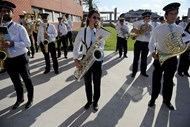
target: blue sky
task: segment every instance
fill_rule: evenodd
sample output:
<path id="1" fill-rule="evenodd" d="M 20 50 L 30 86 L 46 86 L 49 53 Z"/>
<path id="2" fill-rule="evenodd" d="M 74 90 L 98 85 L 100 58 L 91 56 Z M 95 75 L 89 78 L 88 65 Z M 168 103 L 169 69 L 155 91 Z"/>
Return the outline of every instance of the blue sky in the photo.
<path id="1" fill-rule="evenodd" d="M 127 12 L 132 9 L 134 10 L 143 9 L 149 9 L 153 12 L 158 12 L 159 15 L 164 15 L 164 11 L 162 11 L 162 8 L 166 5 L 173 2 L 177 2 L 181 3 L 180 9 L 179 12 L 179 16 L 187 15 L 188 8 L 190 8 L 190 0 L 95 0 L 98 7 L 99 11 L 113 11 L 115 7 L 117 7 L 118 15 L 122 13 Z"/>

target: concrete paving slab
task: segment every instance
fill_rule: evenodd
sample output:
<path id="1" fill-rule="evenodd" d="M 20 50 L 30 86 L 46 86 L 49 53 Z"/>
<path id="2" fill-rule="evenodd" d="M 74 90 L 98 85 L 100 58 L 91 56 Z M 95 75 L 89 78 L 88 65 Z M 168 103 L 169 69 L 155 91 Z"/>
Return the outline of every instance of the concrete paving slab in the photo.
<path id="1" fill-rule="evenodd" d="M 131 67 L 133 59 L 133 51 L 128 52 L 128 58 L 119 58 L 119 54 L 111 51 L 106 51 L 103 66 L 103 70 L 101 90 L 101 96 L 99 102 L 99 111 L 95 112 L 92 107 L 85 111 L 83 107 L 86 102 L 85 90 L 83 81 L 78 82 L 74 80 L 73 73 L 75 69 L 74 66 L 71 52 L 69 52 L 67 60 L 62 57 L 58 59 L 60 70 L 60 74 L 56 75 L 52 69 L 50 73 L 43 75 L 44 67 L 44 60 L 41 52 L 35 54 L 35 58 L 30 59 L 30 67 L 35 93 L 33 106 L 29 109 L 25 110 L 24 106 L 27 101 L 26 92 L 25 93 L 25 102 L 17 110 L 12 110 L 12 106 L 16 100 L 16 96 L 13 85 L 7 73 L 0 74 L 0 127 L 75 127 L 190 127 L 190 78 L 186 77 L 181 77 L 176 74 L 174 78 L 174 82 L 175 84 L 171 103 L 172 102 L 177 110 L 171 112 L 166 106 L 162 104 L 162 97 L 161 93 L 156 102 L 156 106 L 153 108 L 148 108 L 147 104 L 150 98 L 151 88 L 152 70 L 153 72 L 152 60 L 150 56 L 148 58 L 148 68 L 147 72 L 150 76 L 148 78 L 141 76 L 139 72 L 137 74 L 135 78 L 131 78 Z"/>

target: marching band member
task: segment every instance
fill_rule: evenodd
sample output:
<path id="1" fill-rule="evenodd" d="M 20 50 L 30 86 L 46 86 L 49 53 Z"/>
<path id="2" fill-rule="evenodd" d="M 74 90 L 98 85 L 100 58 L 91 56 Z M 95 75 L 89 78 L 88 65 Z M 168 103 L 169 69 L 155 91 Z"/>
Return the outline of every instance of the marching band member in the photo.
<path id="1" fill-rule="evenodd" d="M 96 28 L 96 27 L 100 20 L 100 13 L 96 10 L 91 10 L 88 15 L 87 20 L 86 26 L 85 28 L 80 30 L 77 35 L 74 43 L 73 56 L 74 61 L 75 65 L 77 68 L 81 68 L 81 66 L 79 58 L 79 54 L 81 43 L 82 45 L 82 52 L 83 56 L 85 56 L 87 51 L 92 45 L 95 41 L 95 35 L 94 35 L 97 29 Z M 92 97 L 93 99 L 93 107 L 96 112 L 98 109 L 98 103 L 100 96 L 101 77 L 102 73 L 102 61 L 95 61 L 95 62 L 90 68 L 84 76 L 85 85 L 85 89 L 87 98 L 87 102 L 84 107 L 86 109 L 87 109 L 91 106 L 92 102 Z M 99 44 L 99 47 L 103 49 L 104 47 L 104 43 L 105 43 L 104 41 Z M 94 85 L 94 96 L 92 93 L 92 82 Z"/>
<path id="2" fill-rule="evenodd" d="M 160 25 L 157 21 L 158 17 L 153 17 L 151 21 L 152 30 L 158 26 L 159 25 Z"/>
<path id="3" fill-rule="evenodd" d="M 176 20 L 178 14 L 178 10 L 180 5 L 180 3 L 173 3 L 166 5 L 163 9 L 165 12 L 166 23 L 160 25 L 156 28 L 154 30 L 150 39 L 149 48 L 150 51 L 154 60 L 154 64 L 153 62 L 154 68 L 152 79 L 152 90 L 151 99 L 149 102 L 148 106 L 150 107 L 154 106 L 156 100 L 160 92 L 161 86 L 161 79 L 163 74 L 163 89 L 162 93 L 163 97 L 163 102 L 170 110 L 174 110 L 174 108 L 170 101 L 171 101 L 172 94 L 173 88 L 173 79 L 175 72 L 177 68 L 177 57 L 175 56 L 168 59 L 161 65 L 160 62 L 158 55 L 155 50 L 159 51 L 163 53 L 167 52 L 167 47 L 165 47 L 164 42 L 165 44 L 164 40 L 165 36 L 174 31 L 178 31 L 183 32 L 183 29 L 179 26 L 175 24 L 175 20 Z"/>
<path id="4" fill-rule="evenodd" d="M 127 36 L 129 32 L 129 28 L 128 27 L 125 23 L 125 19 L 122 17 L 120 17 L 119 20 L 119 22 L 116 26 L 117 33 L 118 39 L 118 41 L 117 39 L 119 46 L 118 44 L 119 53 L 119 57 L 120 59 L 122 55 L 122 51 L 124 48 L 124 53 L 123 57 L 126 58 L 127 58 L 127 40 L 128 36 Z"/>
<path id="5" fill-rule="evenodd" d="M 23 80 L 26 87 L 27 91 L 28 102 L 26 103 L 25 108 L 27 109 L 32 106 L 33 98 L 33 91 L 34 91 L 32 82 L 29 71 L 29 59 L 27 55 L 27 51 L 28 51 L 27 47 L 29 47 L 31 42 L 30 41 L 29 37 L 25 28 L 21 25 L 17 23 L 12 20 L 13 16 L 13 11 L 16 7 L 14 4 L 8 1 L 1 1 L 0 4 L 0 11 L 1 15 L 3 15 L 4 26 L 7 26 L 9 35 L 10 35 L 10 40 L 6 40 L 1 44 L 6 48 L 7 56 L 8 56 L 6 60 L 5 61 L 6 70 L 8 73 L 14 85 L 16 91 L 17 99 L 16 103 L 14 104 L 12 108 L 14 109 L 18 108 L 20 104 L 24 102 L 24 91 L 22 82 L 20 78 L 20 76 Z"/>
<path id="6" fill-rule="evenodd" d="M 165 23 L 165 20 L 163 16 L 162 15 L 159 19 L 159 20 L 161 24 Z"/>
<path id="7" fill-rule="evenodd" d="M 180 55 L 180 57 L 178 69 L 178 74 L 181 76 L 183 76 L 183 74 L 189 77 L 190 77 L 189 73 L 188 73 L 190 62 L 190 47 L 187 49 L 187 51 Z M 185 38 L 186 37 L 185 43 L 188 43 L 189 47 L 190 46 L 189 41 L 190 43 L 190 22 L 189 22 L 184 31 L 184 35 L 183 33 L 182 38 Z"/>
<path id="8" fill-rule="evenodd" d="M 148 27 L 145 33 L 138 36 L 137 35 L 136 41 L 134 45 L 134 57 L 133 62 L 132 73 L 131 77 L 135 77 L 136 74 L 138 70 L 138 63 L 140 55 L 141 55 L 141 75 L 146 76 L 144 77 L 148 77 L 147 73 L 146 75 L 147 63 L 147 56 L 149 51 L 148 46 L 149 41 L 150 37 L 150 35 L 152 28 L 150 24 L 149 24 L 151 13 L 152 12 L 145 12 L 141 15 L 143 16 L 143 20 L 138 21 L 134 23 L 134 27 L 140 29 L 143 25 L 147 25 Z"/>
<path id="9" fill-rule="evenodd" d="M 41 15 L 40 13 L 43 23 L 40 24 L 38 32 L 37 42 L 38 46 L 40 45 L 41 50 L 44 56 L 46 65 L 45 69 L 44 74 L 46 74 L 50 72 L 50 58 L 49 53 L 50 53 L 52 58 L 53 64 L 53 66 L 55 74 L 58 74 L 59 73 L 58 68 L 58 63 L 57 59 L 56 54 L 55 42 L 57 34 L 57 31 L 54 25 L 50 23 L 48 23 L 48 15 L 50 14 L 46 13 L 42 13 Z M 44 43 L 45 39 L 46 40 L 48 41 L 47 48 L 46 50 L 45 47 L 46 47 Z M 47 53 L 46 51 L 47 49 Z"/>
<path id="10" fill-rule="evenodd" d="M 58 35 L 57 45 L 58 44 L 57 46 L 58 50 L 58 57 L 61 57 L 61 42 L 63 46 L 64 56 L 66 58 L 67 58 L 68 46 L 67 35 L 68 31 L 66 26 L 63 22 L 63 18 L 62 17 L 58 17 L 59 24 L 57 25 Z"/>
<path id="11" fill-rule="evenodd" d="M 71 19 L 69 19 L 69 14 L 66 14 L 65 16 L 67 20 L 66 23 L 67 21 L 66 25 L 67 23 L 67 31 L 68 29 L 67 38 L 68 39 L 67 42 L 68 42 L 69 39 L 70 44 L 69 48 L 72 52 L 73 50 L 73 44 L 72 35 L 72 31 L 73 23 Z"/>

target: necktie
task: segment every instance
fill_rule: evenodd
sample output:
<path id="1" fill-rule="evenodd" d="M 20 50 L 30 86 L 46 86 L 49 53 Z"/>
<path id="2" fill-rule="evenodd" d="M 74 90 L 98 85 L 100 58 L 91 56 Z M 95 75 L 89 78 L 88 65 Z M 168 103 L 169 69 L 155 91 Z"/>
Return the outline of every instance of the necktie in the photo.
<path id="1" fill-rule="evenodd" d="M 175 31 L 173 29 L 173 25 L 171 24 L 168 25 L 170 32 L 171 32 Z M 175 37 L 173 33 L 172 34 L 171 40 L 172 39 Z"/>
<path id="2" fill-rule="evenodd" d="M 91 39 L 92 45 L 95 41 L 95 39 L 94 30 L 92 28 L 91 33 Z"/>

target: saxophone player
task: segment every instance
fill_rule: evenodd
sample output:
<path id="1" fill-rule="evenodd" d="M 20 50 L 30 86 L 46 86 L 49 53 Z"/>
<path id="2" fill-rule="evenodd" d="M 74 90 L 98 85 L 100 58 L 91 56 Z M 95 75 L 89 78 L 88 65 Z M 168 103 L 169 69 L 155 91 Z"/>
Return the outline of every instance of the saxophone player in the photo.
<path id="1" fill-rule="evenodd" d="M 55 42 L 57 34 L 57 31 L 54 25 L 48 22 L 48 15 L 50 14 L 46 13 L 41 13 L 43 14 L 40 14 L 42 19 L 42 23 L 40 24 L 38 32 L 37 41 L 38 46 L 40 45 L 41 50 L 44 56 L 45 60 L 46 67 L 45 68 L 44 74 L 46 74 L 50 72 L 50 57 L 49 53 L 50 53 L 52 58 L 53 64 L 53 66 L 55 74 L 58 74 L 59 73 L 58 68 L 58 63 L 57 59 L 56 54 Z M 45 44 L 43 43 L 46 41 L 48 41 L 48 50 L 47 53 L 45 50 L 47 50 L 47 49 L 45 49 Z"/>
<path id="2" fill-rule="evenodd" d="M 29 37 L 25 28 L 21 25 L 17 23 L 12 20 L 13 16 L 13 10 L 17 7 L 12 2 L 6 1 L 1 1 L 0 4 L 0 12 L 3 17 L 4 26 L 6 26 L 8 30 L 9 36 L 10 34 L 10 39 L 5 40 L 2 44 L 6 48 L 7 56 L 8 56 L 6 60 L 5 61 L 6 70 L 10 77 L 14 85 L 16 91 L 17 99 L 16 103 L 13 105 L 12 109 L 13 109 L 19 108 L 20 104 L 24 102 L 24 92 L 23 85 L 21 81 L 20 77 L 22 78 L 26 87 L 27 91 L 28 102 L 26 103 L 25 108 L 28 109 L 31 105 L 32 107 L 33 97 L 33 91 L 34 91 L 32 82 L 29 71 L 29 59 L 27 55 L 27 51 L 28 51 L 27 47 L 29 47 L 31 43 Z"/>
<path id="3" fill-rule="evenodd" d="M 152 28 L 150 24 L 149 25 L 150 21 L 151 12 L 145 12 L 142 14 L 143 20 L 140 20 L 136 22 L 133 23 L 134 27 L 138 29 L 140 34 L 137 36 L 136 41 L 134 45 L 134 57 L 133 62 L 132 73 L 131 77 L 135 77 L 136 74 L 138 70 L 138 64 L 139 58 L 141 55 L 141 66 L 140 64 L 141 68 L 140 67 L 141 71 L 141 75 L 146 76 L 144 77 L 148 77 L 147 73 L 146 75 L 147 63 L 147 58 L 149 50 L 148 49 L 148 45 L 150 37 L 150 35 Z"/>
<path id="4" fill-rule="evenodd" d="M 99 24 L 100 18 L 100 13 L 96 10 L 91 10 L 88 15 L 86 25 L 86 27 L 80 30 L 77 35 L 74 43 L 73 56 L 74 62 L 76 67 L 79 68 L 82 66 L 79 59 L 79 54 L 81 43 L 82 45 L 82 49 L 83 59 L 85 55 L 87 55 L 86 53 L 90 47 L 91 46 L 92 46 L 95 41 L 95 35 L 98 22 Z M 89 109 L 93 101 L 93 108 L 96 112 L 98 109 L 98 103 L 100 96 L 101 77 L 102 71 L 102 61 L 95 61 L 93 65 L 92 65 L 84 76 L 85 85 L 85 89 L 87 98 L 87 102 L 84 107 L 85 109 Z M 105 43 L 104 41 L 99 43 L 99 47 L 103 49 L 104 47 L 104 43 Z M 92 81 L 93 83 L 94 87 L 94 92 L 93 92 L 92 91 Z M 94 93 L 94 96 L 93 94 L 91 93 Z"/>
<path id="5" fill-rule="evenodd" d="M 174 110 L 174 106 L 172 105 L 170 101 L 171 101 L 173 89 L 173 78 L 177 68 L 177 58 L 178 57 L 174 56 L 168 59 L 161 65 L 160 62 L 158 55 L 156 52 L 156 51 L 160 51 L 164 53 L 167 53 L 168 45 L 165 45 L 164 39 L 168 34 L 173 32 L 174 31 L 180 31 L 181 33 L 183 32 L 183 28 L 175 24 L 175 21 L 177 17 L 179 8 L 180 7 L 180 3 L 171 3 L 167 5 L 162 9 L 165 11 L 165 15 L 166 22 L 160 25 L 153 30 L 152 35 L 150 39 L 149 45 L 149 49 L 154 59 L 154 64 L 153 62 L 154 67 L 152 79 L 152 90 L 151 99 L 148 104 L 149 107 L 153 107 L 158 96 L 160 92 L 161 87 L 161 83 L 162 75 L 163 75 L 163 88 L 162 92 L 163 98 L 163 102 L 170 110 Z"/>

